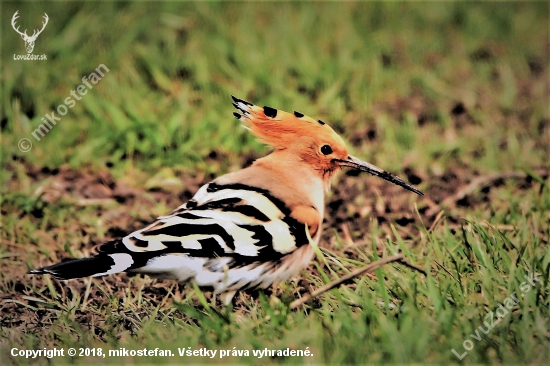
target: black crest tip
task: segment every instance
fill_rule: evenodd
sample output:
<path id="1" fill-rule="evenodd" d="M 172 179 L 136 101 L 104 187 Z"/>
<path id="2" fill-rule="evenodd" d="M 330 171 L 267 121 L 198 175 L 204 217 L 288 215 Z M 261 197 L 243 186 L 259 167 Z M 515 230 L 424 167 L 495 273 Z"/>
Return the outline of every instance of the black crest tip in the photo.
<path id="1" fill-rule="evenodd" d="M 240 119 L 241 117 L 241 115 L 239 113 L 235 112 L 233 112 L 233 114 L 236 119 Z"/>
<path id="2" fill-rule="evenodd" d="M 299 118 L 303 117 L 305 115 L 299 112 L 295 111 L 294 111 L 294 115 Z"/>
<path id="3" fill-rule="evenodd" d="M 278 110 L 274 108 L 267 106 L 266 106 L 263 107 L 264 113 L 267 117 L 273 118 L 277 116 Z"/>
<path id="4" fill-rule="evenodd" d="M 232 95 L 231 96 L 232 98 L 235 103 L 239 103 L 239 102 L 249 106 L 252 106 L 253 104 L 244 100 L 238 98 Z"/>
<path id="5" fill-rule="evenodd" d="M 247 111 L 239 106 L 239 104 L 235 103 L 233 103 L 234 108 L 238 110 L 240 112 L 245 115 L 247 114 Z"/>
<path id="6" fill-rule="evenodd" d="M 323 121 L 319 119 L 318 122 L 320 125 L 325 125 L 325 121 L 324 123 Z"/>

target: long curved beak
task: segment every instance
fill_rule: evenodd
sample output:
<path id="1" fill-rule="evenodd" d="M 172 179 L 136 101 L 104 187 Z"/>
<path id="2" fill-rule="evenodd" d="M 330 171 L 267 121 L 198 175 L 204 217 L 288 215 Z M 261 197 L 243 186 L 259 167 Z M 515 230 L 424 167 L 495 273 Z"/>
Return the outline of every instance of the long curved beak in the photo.
<path id="1" fill-rule="evenodd" d="M 347 159 L 335 159 L 333 160 L 342 167 L 347 167 L 369 173 L 373 175 L 381 178 L 404 188 L 410 191 L 415 193 L 420 196 L 423 196 L 424 194 L 410 185 L 400 178 L 386 171 L 366 162 L 360 160 L 350 155 Z"/>

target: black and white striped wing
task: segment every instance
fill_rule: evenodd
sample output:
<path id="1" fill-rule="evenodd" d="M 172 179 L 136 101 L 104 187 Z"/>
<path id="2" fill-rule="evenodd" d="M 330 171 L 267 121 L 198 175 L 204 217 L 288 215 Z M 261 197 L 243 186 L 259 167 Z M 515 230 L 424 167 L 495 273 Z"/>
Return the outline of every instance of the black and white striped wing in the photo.
<path id="1" fill-rule="evenodd" d="M 255 262 L 264 263 L 269 262 L 276 263 L 284 256 L 311 241 L 306 225 L 289 216 L 290 211 L 283 202 L 272 196 L 265 190 L 241 184 L 220 185 L 213 182 L 202 187 L 192 199 L 169 214 L 158 218 L 154 223 L 125 237 L 118 243 L 116 249 L 111 245 L 102 251 L 110 256 L 118 255 L 118 263 L 128 271 L 135 271 L 147 273 L 156 273 L 181 280 L 195 276 L 207 266 L 212 271 L 243 267 Z M 118 272 L 121 268 L 114 268 L 98 275 Z"/>

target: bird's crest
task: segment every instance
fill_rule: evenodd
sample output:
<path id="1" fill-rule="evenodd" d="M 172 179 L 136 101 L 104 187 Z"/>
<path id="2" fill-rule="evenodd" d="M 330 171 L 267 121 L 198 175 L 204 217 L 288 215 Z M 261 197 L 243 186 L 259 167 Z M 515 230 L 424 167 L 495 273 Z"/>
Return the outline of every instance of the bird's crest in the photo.
<path id="1" fill-rule="evenodd" d="M 267 106 L 261 107 L 232 96 L 234 102 L 233 105 L 239 112 L 234 112 L 234 116 L 239 120 L 248 122 L 247 128 L 262 141 L 270 145 L 276 149 L 284 149 L 296 141 L 306 137 L 314 137 L 319 140 L 329 141 L 334 140 L 343 143 L 339 135 L 327 124 L 320 120 L 316 120 L 299 112 L 290 113 Z"/>

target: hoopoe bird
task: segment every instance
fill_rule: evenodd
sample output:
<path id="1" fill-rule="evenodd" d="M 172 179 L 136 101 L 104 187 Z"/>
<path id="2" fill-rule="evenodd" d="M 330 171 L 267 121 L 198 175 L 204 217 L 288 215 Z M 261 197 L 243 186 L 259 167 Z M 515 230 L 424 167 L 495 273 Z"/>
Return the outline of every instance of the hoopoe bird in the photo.
<path id="1" fill-rule="evenodd" d="M 30 271 L 31 274 L 50 274 L 62 280 L 91 276 L 95 277 L 123 272 L 135 272 L 157 277 L 173 279 L 183 284 L 194 279 L 199 287 L 212 290 L 227 305 L 238 290 L 254 288 L 264 289 L 273 284 L 289 279 L 307 266 L 314 256 L 314 248 L 319 242 L 324 214 L 324 198 L 334 174 L 345 167 L 372 174 L 422 196 L 422 192 L 414 188 L 398 177 L 375 166 L 349 155 L 343 139 L 325 122 L 313 119 L 298 112 L 289 113 L 266 106 L 260 107 L 233 96 L 236 118 L 247 123 L 246 128 L 259 139 L 272 147 L 274 152 L 257 160 L 249 167 L 224 175 L 201 187 L 192 199 L 149 225 L 122 238 L 99 245 L 97 256 L 72 260 Z"/>

